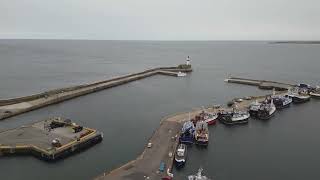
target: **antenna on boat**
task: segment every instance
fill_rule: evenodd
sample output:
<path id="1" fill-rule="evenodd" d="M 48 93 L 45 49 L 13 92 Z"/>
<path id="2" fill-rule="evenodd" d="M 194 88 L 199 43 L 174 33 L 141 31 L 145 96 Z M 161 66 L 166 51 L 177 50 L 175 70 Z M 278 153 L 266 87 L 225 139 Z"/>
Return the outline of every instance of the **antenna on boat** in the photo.
<path id="1" fill-rule="evenodd" d="M 276 93 L 275 88 L 273 88 L 273 94 L 275 97 Z"/>

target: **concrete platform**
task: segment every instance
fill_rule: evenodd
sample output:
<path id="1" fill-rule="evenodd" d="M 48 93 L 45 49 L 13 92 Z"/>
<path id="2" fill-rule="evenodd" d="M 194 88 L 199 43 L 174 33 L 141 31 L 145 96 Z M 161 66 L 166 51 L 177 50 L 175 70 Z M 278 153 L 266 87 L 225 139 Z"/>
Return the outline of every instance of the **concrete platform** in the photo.
<path id="1" fill-rule="evenodd" d="M 53 118 L 47 120 L 24 126 L 14 129 L 4 131 L 0 133 L 0 152 L 3 154 L 24 154 L 29 153 L 46 160 L 55 160 L 70 154 L 75 151 L 81 149 L 84 143 L 93 142 L 93 144 L 102 140 L 102 134 L 92 129 L 88 128 L 84 128 L 79 132 L 75 133 L 73 128 L 79 126 L 73 123 L 71 124 L 67 123 L 62 127 L 58 127 L 53 129 L 49 128 L 50 123 L 54 121 L 59 122 L 64 122 L 64 120 L 60 118 Z M 57 147 L 52 145 L 52 141 L 57 138 L 62 146 Z"/>

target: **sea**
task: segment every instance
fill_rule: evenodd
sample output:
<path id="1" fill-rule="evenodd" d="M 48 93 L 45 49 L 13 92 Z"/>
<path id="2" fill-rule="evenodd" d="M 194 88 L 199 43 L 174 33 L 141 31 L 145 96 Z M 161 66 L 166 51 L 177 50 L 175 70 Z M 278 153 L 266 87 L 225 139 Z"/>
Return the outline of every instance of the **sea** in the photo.
<path id="1" fill-rule="evenodd" d="M 172 66 L 185 63 L 186 57 L 190 55 L 193 72 L 186 77 L 180 78 L 158 75 L 140 80 L 43 108 L 4 120 L 0 122 L 0 131 L 13 128 L 55 116 L 60 116 L 71 119 L 79 124 L 96 129 L 104 133 L 103 142 L 65 159 L 52 163 L 42 161 L 32 156 L 20 156 L 0 157 L 0 179 L 6 180 L 33 179 L 44 179 L 48 180 L 65 179 L 85 180 L 94 178 L 134 159 L 142 152 L 149 138 L 158 127 L 161 119 L 171 114 L 190 111 L 196 108 L 218 104 L 224 104 L 236 97 L 267 94 L 271 92 L 260 90 L 257 87 L 225 83 L 224 79 L 229 76 L 233 76 L 293 83 L 307 83 L 313 85 L 320 85 L 320 44 L 296 44 L 284 43 L 280 44 L 264 41 L 115 41 L 93 40 L 0 40 L 0 99 L 24 96 L 48 90 L 93 82 L 157 67 Z M 320 100 L 312 99 L 309 103 L 293 105 L 289 108 L 277 112 L 275 117 L 267 121 L 250 120 L 248 125 L 229 127 L 218 124 L 210 129 L 210 140 L 208 148 L 189 147 L 186 166 L 180 170 L 173 169 L 175 179 L 187 179 L 188 175 L 196 173 L 200 167 L 204 169 L 203 173 L 208 177 L 215 180 L 283 180 L 320 179 L 319 167 L 320 163 L 320 121 L 319 116 Z"/>

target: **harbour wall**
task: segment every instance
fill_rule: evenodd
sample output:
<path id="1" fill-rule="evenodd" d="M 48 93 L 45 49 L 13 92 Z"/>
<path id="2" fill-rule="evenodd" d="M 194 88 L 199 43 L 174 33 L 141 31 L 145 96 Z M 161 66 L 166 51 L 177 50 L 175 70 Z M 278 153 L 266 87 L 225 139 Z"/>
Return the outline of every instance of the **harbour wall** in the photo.
<path id="1" fill-rule="evenodd" d="M 225 82 L 232 83 L 243 84 L 247 85 L 256 86 L 261 89 L 270 90 L 274 89 L 280 91 L 286 90 L 290 89 L 293 85 L 293 84 L 278 82 L 274 81 L 262 80 L 252 79 L 236 77 L 227 77 L 229 78 L 225 79 Z"/>
<path id="2" fill-rule="evenodd" d="M 193 69 L 182 69 L 174 67 L 161 67 L 147 70 L 142 72 L 131 74 L 97 82 L 64 88 L 47 91 L 43 93 L 36 94 L 29 96 L 15 98 L 4 100 L 0 100 L 0 110 L 4 111 L 0 113 L 0 120 L 4 119 L 43 107 L 85 95 L 99 91 L 117 86 L 148 77 L 160 74 L 162 75 L 177 76 L 177 71 L 186 72 L 191 72 Z M 24 103 L 26 102 L 32 105 L 24 108 L 8 109 L 7 110 L 6 106 L 13 106 L 20 103 Z"/>

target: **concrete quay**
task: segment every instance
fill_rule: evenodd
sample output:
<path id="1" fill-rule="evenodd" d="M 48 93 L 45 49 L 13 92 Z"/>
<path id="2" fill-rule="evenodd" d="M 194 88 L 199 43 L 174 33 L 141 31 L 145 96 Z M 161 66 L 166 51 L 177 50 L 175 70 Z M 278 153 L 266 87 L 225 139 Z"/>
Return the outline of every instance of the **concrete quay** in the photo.
<path id="1" fill-rule="evenodd" d="M 89 147 L 93 145 L 102 141 L 103 135 L 99 132 L 93 129 L 88 128 L 80 126 L 81 130 L 75 131 L 79 126 L 67 120 L 59 118 L 53 118 L 47 120 L 38 122 L 33 124 L 27 125 L 21 127 L 0 132 L 0 154 L 5 155 L 21 155 L 29 154 L 33 155 L 38 158 L 48 161 L 54 161 L 63 158 L 81 150 Z M 58 141 L 59 145 L 55 146 L 53 144 L 54 140 Z M 55 124 L 59 124 L 55 127 L 50 124 Z"/>
<path id="2" fill-rule="evenodd" d="M 258 86 L 258 88 L 262 89 L 271 90 L 273 89 L 281 91 L 290 89 L 293 85 L 293 84 L 277 82 L 275 81 L 260 80 L 244 78 L 236 77 L 227 77 L 229 78 L 225 79 L 225 82 L 232 83 L 243 84 L 247 85 Z"/>
<path id="3" fill-rule="evenodd" d="M 164 67 L 151 69 L 141 72 L 118 77 L 102 81 L 65 88 L 58 89 L 45 92 L 29 96 L 14 98 L 10 99 L 0 100 L 0 120 L 4 119 L 26 112 L 30 111 L 47 106 L 53 104 L 61 102 L 81 96 L 99 91 L 117 86 L 134 81 L 148 77 L 160 74 L 161 75 L 178 76 L 178 72 L 190 72 L 192 71 L 191 67 L 182 69 L 177 67 Z"/>
<path id="4" fill-rule="evenodd" d="M 163 177 L 168 176 L 168 172 L 171 173 L 172 171 L 174 155 L 178 144 L 180 131 L 182 127 L 182 123 L 189 119 L 189 113 L 180 113 L 175 115 L 167 117 L 161 120 L 160 127 L 156 130 L 147 143 L 144 150 L 140 156 L 124 165 L 118 168 L 111 171 L 107 172 L 96 178 L 100 180 L 107 179 L 113 180 L 142 179 L 160 179 Z M 165 163 L 166 170 L 163 172 L 159 171 L 161 161 Z M 196 110 L 190 113 L 192 117 L 193 117 L 201 112 L 201 110 Z M 152 147 L 148 149 L 147 145 L 149 142 L 152 143 Z"/>

